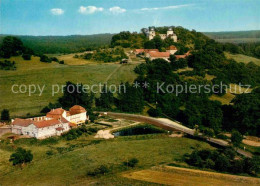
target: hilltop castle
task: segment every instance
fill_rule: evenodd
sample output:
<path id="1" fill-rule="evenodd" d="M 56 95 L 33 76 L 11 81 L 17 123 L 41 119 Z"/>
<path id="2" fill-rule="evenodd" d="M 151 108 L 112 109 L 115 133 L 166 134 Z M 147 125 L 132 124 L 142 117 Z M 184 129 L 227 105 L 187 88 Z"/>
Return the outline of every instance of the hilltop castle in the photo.
<path id="1" fill-rule="evenodd" d="M 170 27 L 167 32 L 167 34 L 159 34 L 159 35 L 163 41 L 164 40 L 167 38 L 169 38 L 173 39 L 174 42 L 177 42 L 177 36 L 173 31 L 171 27 Z M 156 32 L 155 32 L 154 28 L 151 28 L 148 32 L 148 36 L 149 40 L 151 40 L 156 36 Z"/>

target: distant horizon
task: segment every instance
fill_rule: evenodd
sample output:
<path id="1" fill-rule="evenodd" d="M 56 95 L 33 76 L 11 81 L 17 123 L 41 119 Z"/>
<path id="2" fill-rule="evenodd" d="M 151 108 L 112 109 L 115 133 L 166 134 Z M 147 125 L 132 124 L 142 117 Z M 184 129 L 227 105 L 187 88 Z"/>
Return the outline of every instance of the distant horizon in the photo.
<path id="1" fill-rule="evenodd" d="M 88 34 L 77 34 L 61 35 L 30 35 L 14 34 L 0 34 L 0 36 L 28 36 L 39 37 L 44 36 L 42 37 L 47 36 L 45 37 L 49 36 L 53 37 L 58 36 L 64 37 L 69 36 L 85 36 L 100 35 L 111 34 L 109 35 L 117 34 L 120 32 L 110 33 L 104 33 L 100 32 L 102 33 Z M 236 30 L 230 31 L 198 31 L 197 29 L 196 32 L 207 33 L 217 33 L 226 32 L 224 33 L 231 32 L 245 32 L 256 31 L 260 31 L 260 29 L 256 30 L 240 30 L 234 31 Z M 136 32 L 140 33 L 141 29 L 138 31 L 133 31 L 130 33 L 134 32 Z M 123 31 L 119 31 L 122 32 L 127 31 L 129 30 L 121 30 Z M 187 29 L 190 30 L 194 30 L 196 29 Z M 171 27 L 169 26 L 165 26 L 166 27 Z M 161 27 L 165 27 L 163 26 L 161 26 Z"/>
<path id="2" fill-rule="evenodd" d="M 238 0 L 234 1 L 218 0 L 141 0 L 129 0 L 125 1 L 119 0 L 109 0 L 109 2 L 105 0 L 65 0 L 22 0 L 2 0 L 0 3 L 0 34 L 13 35 L 50 36 L 85 35 L 89 35 L 107 33 L 116 33 L 126 30 L 131 32 L 135 31 L 139 32 L 140 28 L 152 25 L 156 26 L 173 25 L 179 25 L 190 30 L 194 29 L 200 32 L 221 32 L 251 30 L 260 30 L 260 16 L 259 12 L 260 6 L 260 1 L 254 0 Z"/>

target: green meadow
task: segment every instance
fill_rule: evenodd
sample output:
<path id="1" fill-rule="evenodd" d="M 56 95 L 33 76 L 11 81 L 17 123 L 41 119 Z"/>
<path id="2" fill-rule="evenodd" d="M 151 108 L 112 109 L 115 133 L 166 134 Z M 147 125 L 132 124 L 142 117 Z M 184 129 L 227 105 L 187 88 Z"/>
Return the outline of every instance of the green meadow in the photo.
<path id="1" fill-rule="evenodd" d="M 87 61 L 83 63 L 77 59 L 75 59 L 71 56 L 67 65 L 66 60 L 64 65 L 55 62 L 49 63 L 44 63 L 39 61 L 39 57 L 33 57 L 31 61 L 26 61 L 20 57 L 11 57 L 9 61 L 16 61 L 17 70 L 13 71 L 0 71 L 0 94 L 1 98 L 0 103 L 0 110 L 5 108 L 10 110 L 11 117 L 39 114 L 39 111 L 50 102 L 54 102 L 62 95 L 61 91 L 53 96 L 52 93 L 53 85 L 61 90 L 63 85 L 68 81 L 75 83 L 81 83 L 91 85 L 99 83 L 103 83 L 107 80 L 109 84 L 119 84 L 126 81 L 132 82 L 137 77 L 133 71 L 133 70 L 137 64 L 133 64 L 121 65 L 117 63 L 97 63 Z M 29 96 L 28 89 L 26 93 L 12 93 L 12 86 L 15 85 L 31 85 L 33 84 L 42 88 L 44 86 L 44 90 L 41 97 L 39 87 L 34 94 L 30 95 Z M 18 91 L 20 87 L 15 86 L 13 90 Z M 24 87 L 22 87 L 21 91 L 25 91 Z M 62 56 L 57 58 L 62 58 Z"/>
<path id="2" fill-rule="evenodd" d="M 120 137 L 109 140 L 97 140 L 90 136 L 83 136 L 75 140 L 70 141 L 60 140 L 57 144 L 33 145 L 25 141 L 31 139 L 22 139 L 14 144 L 4 145 L 0 146 L 1 159 L 0 162 L 0 185 L 7 185 L 11 183 L 14 185 L 62 185 L 95 183 L 103 185 L 126 184 L 136 184 L 141 182 L 121 177 L 120 173 L 126 171 L 138 170 L 169 163 L 180 160 L 185 153 L 191 153 L 195 147 L 202 148 L 213 148 L 209 144 L 191 139 L 187 138 L 171 138 L 164 134 L 158 135 L 146 135 L 126 137 Z M 31 150 L 34 157 L 33 161 L 22 168 L 12 166 L 12 164 L 8 162 L 10 154 L 14 151 L 14 148 L 19 146 Z M 93 177 L 86 174 L 102 165 L 105 165 L 111 168 L 111 172 L 104 176 Z M 123 162 L 136 157 L 139 161 L 137 165 L 134 169 L 123 166 Z M 72 147 L 69 151 L 65 151 L 61 153 L 57 152 L 57 147 L 63 148 Z M 45 154 L 48 150 L 52 150 L 55 154 L 51 155 Z"/>

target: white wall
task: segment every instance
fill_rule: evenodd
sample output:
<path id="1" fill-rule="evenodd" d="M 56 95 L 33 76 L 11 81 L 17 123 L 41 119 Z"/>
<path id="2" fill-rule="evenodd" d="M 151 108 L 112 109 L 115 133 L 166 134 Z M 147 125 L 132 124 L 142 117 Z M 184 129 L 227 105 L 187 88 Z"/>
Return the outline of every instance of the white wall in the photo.
<path id="1" fill-rule="evenodd" d="M 60 135 L 60 134 L 69 130 L 70 130 L 69 124 L 67 123 L 62 123 L 60 124 L 59 124 L 47 127 L 41 128 L 35 128 L 37 127 L 33 124 L 30 125 L 26 127 L 24 127 L 16 125 L 12 127 L 12 133 L 18 134 L 21 135 L 27 135 L 31 137 L 34 137 L 38 139 L 41 139 L 53 136 Z M 58 131 L 55 129 L 59 127 L 64 128 L 64 130 L 62 131 Z"/>

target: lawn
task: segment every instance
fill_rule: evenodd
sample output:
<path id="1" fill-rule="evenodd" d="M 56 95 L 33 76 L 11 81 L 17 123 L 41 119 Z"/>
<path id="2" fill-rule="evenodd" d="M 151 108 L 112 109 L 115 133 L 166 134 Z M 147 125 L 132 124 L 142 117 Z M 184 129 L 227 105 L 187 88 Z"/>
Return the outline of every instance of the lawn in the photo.
<path id="1" fill-rule="evenodd" d="M 11 117 L 20 116 L 24 116 L 29 113 L 30 115 L 39 114 L 39 111 L 50 102 L 55 102 L 63 93 L 52 95 L 52 85 L 58 84 L 61 90 L 61 85 L 64 85 L 68 81 L 75 83 L 81 83 L 91 85 L 99 83 L 103 84 L 109 75 L 111 75 L 107 83 L 112 83 L 119 84 L 126 81 L 132 82 L 137 77 L 133 70 L 137 64 L 122 65 L 114 63 L 97 63 L 89 62 L 83 63 L 72 57 L 72 54 L 68 63 L 68 65 L 65 59 L 65 65 L 59 64 L 55 62 L 49 63 L 44 63 L 39 61 L 39 57 L 33 57 L 31 61 L 26 61 L 19 57 L 12 57 L 11 60 L 17 63 L 17 71 L 0 71 L 0 95 L 2 99 L 0 101 L 0 110 L 5 108 L 10 110 Z M 38 88 L 34 95 L 29 96 L 28 92 L 24 93 L 12 93 L 12 87 L 14 84 L 21 85 L 29 85 L 33 84 L 42 88 L 45 84 L 43 94 L 39 97 L 40 92 Z M 64 58 L 68 56 L 59 56 L 57 57 Z"/>
<path id="2" fill-rule="evenodd" d="M 130 180 L 121 177 L 120 172 L 127 170 L 121 163 L 133 157 L 138 158 L 139 162 L 136 169 L 145 169 L 162 164 L 166 164 L 178 160 L 186 153 L 190 153 L 196 145 L 201 147 L 199 148 L 212 148 L 209 144 L 191 139 L 185 138 L 170 138 L 165 135 L 147 135 L 143 136 L 120 137 L 110 140 L 101 140 L 97 142 L 93 143 L 93 136 L 83 136 L 77 140 L 69 141 L 61 141 L 55 145 L 44 145 L 40 146 L 28 145 L 18 145 L 31 150 L 34 155 L 34 160 L 28 165 L 21 169 L 12 166 L 8 161 L 11 152 L 4 149 L 0 149 L 2 154 L 0 162 L 0 184 L 5 185 L 13 184 L 16 185 L 22 184 L 27 185 L 35 185 L 39 184 L 44 185 L 56 185 L 88 183 L 92 182 L 109 185 L 121 183 L 137 183 L 136 181 Z M 112 173 L 100 178 L 96 177 L 86 176 L 87 172 L 91 171 L 101 165 L 106 165 L 112 167 Z M 51 156 L 45 154 L 47 150 L 57 147 L 67 147 L 73 144 L 83 145 L 63 154 L 57 153 Z"/>
<path id="3" fill-rule="evenodd" d="M 260 65 L 260 59 L 249 56 L 248 56 L 241 54 L 232 54 L 225 52 L 225 56 L 229 59 L 233 59 L 238 62 L 241 62 L 246 64 L 250 62 L 254 62 L 256 65 Z"/>

